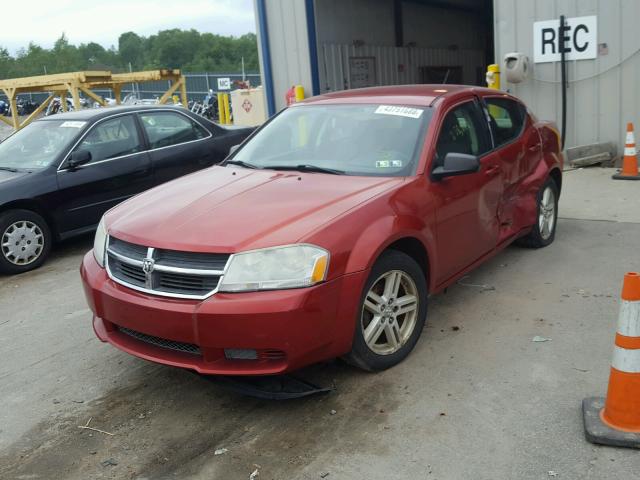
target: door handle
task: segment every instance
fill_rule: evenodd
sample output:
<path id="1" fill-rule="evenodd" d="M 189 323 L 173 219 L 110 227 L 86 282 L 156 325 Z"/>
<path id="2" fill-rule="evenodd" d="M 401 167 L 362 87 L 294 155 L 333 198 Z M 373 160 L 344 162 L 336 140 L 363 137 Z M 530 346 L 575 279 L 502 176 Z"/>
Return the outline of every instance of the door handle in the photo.
<path id="1" fill-rule="evenodd" d="M 540 150 L 540 146 L 538 143 L 534 143 L 536 144 L 529 145 L 527 149 L 528 149 L 529 152 L 536 152 Z"/>
<path id="2" fill-rule="evenodd" d="M 484 173 L 486 174 L 484 175 L 494 175 L 498 173 L 499 173 L 501 167 L 499 167 L 501 166 L 496 164 L 494 165 L 489 165 L 486 169 Z"/>

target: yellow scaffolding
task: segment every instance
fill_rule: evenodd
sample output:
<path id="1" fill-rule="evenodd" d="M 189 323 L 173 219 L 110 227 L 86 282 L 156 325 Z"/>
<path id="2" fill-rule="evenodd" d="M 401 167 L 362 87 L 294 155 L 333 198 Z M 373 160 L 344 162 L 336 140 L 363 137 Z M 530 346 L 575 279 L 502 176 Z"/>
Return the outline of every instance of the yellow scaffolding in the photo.
<path id="1" fill-rule="evenodd" d="M 67 111 L 66 94 L 71 94 L 75 110 L 81 110 L 80 91 L 104 107 L 106 105 L 103 99 L 91 90 L 98 88 L 108 88 L 113 89 L 117 105 L 121 103 L 121 91 L 124 84 L 167 80 L 170 86 L 160 99 L 158 103 L 165 103 L 172 99 L 172 95 L 179 90 L 183 105 L 187 107 L 187 95 L 185 78 L 178 69 L 161 69 L 159 70 L 113 74 L 109 71 L 86 71 L 28 77 L 4 80 L 0 80 L 0 89 L 5 93 L 9 100 L 12 116 L 10 120 L 0 115 L 0 120 L 18 130 L 26 126 L 43 111 L 56 96 L 60 97 L 62 110 Z M 21 123 L 18 115 L 16 100 L 19 93 L 50 92 L 48 98 Z"/>
<path id="2" fill-rule="evenodd" d="M 176 69 L 162 69 L 158 70 L 114 74 L 107 80 L 88 81 L 87 87 L 92 89 L 99 88 L 109 88 L 114 91 L 115 99 L 117 104 L 121 104 L 121 92 L 123 84 L 132 83 L 141 83 L 155 81 L 169 81 L 171 83 L 168 89 L 159 100 L 159 103 L 163 104 L 168 102 L 176 91 L 180 90 L 181 101 L 186 108 L 187 100 L 186 81 L 180 70 Z M 95 99 L 92 95 L 88 95 Z"/>

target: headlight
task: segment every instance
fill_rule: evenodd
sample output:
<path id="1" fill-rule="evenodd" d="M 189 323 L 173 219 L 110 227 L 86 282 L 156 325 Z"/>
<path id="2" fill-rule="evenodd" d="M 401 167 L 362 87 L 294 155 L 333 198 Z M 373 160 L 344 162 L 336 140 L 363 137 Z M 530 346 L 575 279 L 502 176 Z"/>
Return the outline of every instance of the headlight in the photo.
<path id="1" fill-rule="evenodd" d="M 241 253 L 234 255 L 219 287 L 219 291 L 232 292 L 294 288 L 311 286 L 326 279 L 330 254 L 325 250 L 315 246 L 301 244 L 288 246 L 270 248 Z"/>
<path id="2" fill-rule="evenodd" d="M 104 268 L 104 262 L 106 245 L 107 233 L 104 222 L 104 218 L 103 216 L 97 228 L 94 240 L 94 245 L 93 250 L 94 256 L 97 262 L 100 266 Z"/>

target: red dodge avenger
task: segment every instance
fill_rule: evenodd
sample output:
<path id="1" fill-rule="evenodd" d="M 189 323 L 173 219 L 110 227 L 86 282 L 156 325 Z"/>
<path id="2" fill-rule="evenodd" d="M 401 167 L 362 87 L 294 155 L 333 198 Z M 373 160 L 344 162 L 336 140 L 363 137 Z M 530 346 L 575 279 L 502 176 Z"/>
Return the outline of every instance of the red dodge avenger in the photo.
<path id="1" fill-rule="evenodd" d="M 259 129 L 220 165 L 176 180 L 138 195 L 107 212 L 99 225 L 93 250 L 84 257 L 81 273 L 97 337 L 128 353 L 152 361 L 218 375 L 262 375 L 288 372 L 317 362 L 338 357 L 369 371 L 383 370 L 401 362 L 416 345 L 426 320 L 429 295 L 440 291 L 514 241 L 534 249 L 554 242 L 563 161 L 556 126 L 536 119 L 519 100 L 500 91 L 472 87 L 418 85 L 363 89 L 321 95 L 285 109 Z"/>

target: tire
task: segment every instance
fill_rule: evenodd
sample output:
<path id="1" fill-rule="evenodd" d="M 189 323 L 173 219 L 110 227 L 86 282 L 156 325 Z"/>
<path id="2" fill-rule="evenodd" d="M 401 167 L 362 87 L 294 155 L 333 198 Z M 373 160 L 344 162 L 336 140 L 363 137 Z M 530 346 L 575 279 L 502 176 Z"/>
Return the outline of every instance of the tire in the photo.
<path id="1" fill-rule="evenodd" d="M 51 230 L 46 222 L 41 216 L 30 210 L 17 209 L 7 211 L 0 214 L 0 274 L 20 274 L 38 268 L 45 262 L 51 250 L 52 242 Z"/>
<path id="2" fill-rule="evenodd" d="M 422 332 L 425 323 L 427 311 L 427 284 L 424 273 L 415 260 L 400 251 L 388 250 L 382 254 L 373 266 L 362 293 L 351 352 L 344 358 L 348 363 L 368 371 L 381 371 L 396 365 L 406 358 L 416 344 Z M 385 291 L 387 286 L 391 287 L 394 283 L 398 285 L 397 294 L 390 304 Z M 417 305 L 410 302 L 410 296 L 416 297 Z M 404 299 L 404 304 L 400 305 L 396 302 L 397 298 Z M 364 337 L 369 336 L 369 344 Z M 402 313 L 403 308 L 408 311 Z M 395 338 L 395 342 L 389 340 Z"/>
<path id="3" fill-rule="evenodd" d="M 558 188 L 554 180 L 549 177 L 539 190 L 537 197 L 537 220 L 529 234 L 517 240 L 517 244 L 527 248 L 540 248 L 548 246 L 554 241 L 555 237 L 558 215 Z M 553 201 L 553 205 L 549 204 L 549 199 Z"/>

